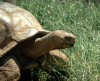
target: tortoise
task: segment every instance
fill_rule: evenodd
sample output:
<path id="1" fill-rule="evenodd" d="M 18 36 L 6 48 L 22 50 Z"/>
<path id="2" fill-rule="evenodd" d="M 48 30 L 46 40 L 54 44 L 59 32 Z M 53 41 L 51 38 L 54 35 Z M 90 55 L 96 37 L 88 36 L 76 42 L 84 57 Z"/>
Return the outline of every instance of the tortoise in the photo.
<path id="1" fill-rule="evenodd" d="M 60 51 L 55 49 L 60 49 L 69 48 L 73 47 L 75 42 L 75 36 L 72 34 L 62 30 L 49 31 L 42 28 L 42 27 L 34 16 L 28 11 L 24 9 L 11 4 L 10 3 L 0 2 L 0 81 L 18 81 L 20 77 L 20 70 L 23 69 L 33 69 L 39 66 L 38 60 L 45 57 L 46 56 L 47 60 L 49 57 L 49 61 L 52 62 L 50 59 L 51 59 L 51 56 L 53 56 L 57 58 L 58 60 L 60 59 L 64 61 L 67 59 L 66 55 L 62 54 L 60 56 L 59 52 Z M 43 69 L 44 67 L 45 71 L 48 71 L 49 69 L 44 62 Z M 40 63 L 43 63 L 41 60 Z"/>

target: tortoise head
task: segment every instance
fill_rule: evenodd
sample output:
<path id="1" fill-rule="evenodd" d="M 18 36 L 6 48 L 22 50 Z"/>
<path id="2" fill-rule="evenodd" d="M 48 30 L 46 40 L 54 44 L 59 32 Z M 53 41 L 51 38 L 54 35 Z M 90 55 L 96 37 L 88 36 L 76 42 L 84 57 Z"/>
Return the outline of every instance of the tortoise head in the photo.
<path id="1" fill-rule="evenodd" d="M 73 34 L 66 32 L 62 30 L 55 30 L 57 31 L 50 32 L 41 37 L 35 40 L 37 41 L 34 41 L 38 43 L 35 43 L 43 47 L 50 49 L 49 48 L 52 50 L 55 49 L 59 49 L 70 48 L 74 46 L 75 40 L 75 36 Z M 41 33 L 40 32 L 40 34 L 41 34 Z M 38 35 L 39 35 L 39 34 L 38 33 Z M 45 47 L 45 46 L 46 46 L 47 47 Z"/>
<path id="2" fill-rule="evenodd" d="M 75 42 L 75 36 L 73 34 L 66 32 L 62 30 L 58 30 L 53 32 L 52 31 L 52 36 L 51 36 L 53 41 L 54 41 L 55 44 L 53 44 L 57 46 L 58 47 L 54 47 L 58 49 L 69 48 L 73 47 Z"/>

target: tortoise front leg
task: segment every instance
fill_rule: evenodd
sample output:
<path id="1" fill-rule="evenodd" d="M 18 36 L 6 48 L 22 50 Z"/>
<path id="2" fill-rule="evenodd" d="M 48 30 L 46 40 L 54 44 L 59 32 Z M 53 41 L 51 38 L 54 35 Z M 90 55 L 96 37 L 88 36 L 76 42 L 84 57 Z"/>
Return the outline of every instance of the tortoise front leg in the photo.
<path id="1" fill-rule="evenodd" d="M 70 70 L 69 66 L 70 68 L 70 63 L 68 58 L 65 54 L 58 50 L 52 50 L 54 51 L 50 51 L 47 55 L 42 56 L 38 59 L 36 60 L 39 61 L 41 67 L 40 68 L 46 72 L 48 73 L 47 80 L 45 81 L 65 81 L 63 80 L 69 78 L 69 73 L 66 71 L 70 71 L 69 68 Z M 37 68 L 33 70 L 33 76 L 31 76 L 31 69 L 30 71 L 31 67 L 29 70 L 29 68 L 26 70 L 21 70 L 22 77 L 21 77 L 20 81 L 25 81 L 23 80 L 27 81 L 31 80 L 35 81 L 39 81 L 39 76 L 37 74 L 39 69 Z M 28 64 L 34 65 L 34 61 L 33 64 L 31 63 L 33 62 L 28 62 L 30 63 Z M 52 76 L 50 77 L 48 79 L 48 76 Z M 27 66 L 28 68 L 28 65 Z M 65 77 L 67 78 L 64 78 Z"/>
<path id="2" fill-rule="evenodd" d="M 15 58 L 11 58 L 13 57 L 9 58 L 11 57 L 8 58 L 6 59 L 4 63 L 3 61 L 3 64 L 0 68 L 0 81 L 18 81 L 20 77 L 20 73 L 19 68 L 16 62 L 15 63 Z"/>
<path id="3" fill-rule="evenodd" d="M 65 67 L 68 67 L 70 63 L 68 57 L 63 53 L 60 50 L 53 50 L 49 52 L 47 55 L 45 55 L 39 59 L 40 63 L 42 64 L 42 68 L 43 70 L 48 71 L 51 70 L 52 68 L 59 69 L 60 67 L 59 66 L 61 66 L 63 69 L 65 65 Z M 63 66 L 63 67 L 62 66 Z"/>
<path id="4" fill-rule="evenodd" d="M 69 68 L 69 60 L 65 54 L 58 50 L 52 50 L 54 51 L 50 51 L 47 55 L 43 56 L 36 60 L 39 61 L 40 65 L 43 71 L 44 70 L 45 71 L 50 75 L 55 78 L 57 79 L 56 80 L 52 79 L 54 80 L 48 79 L 46 80 L 49 81 L 49 80 L 52 81 L 63 81 L 61 80 L 63 79 L 59 80 L 61 78 L 57 78 L 58 77 L 65 76 L 66 77 L 65 73 L 66 75 L 66 72 L 62 69 L 66 68 L 65 69 Z M 31 81 L 31 80 L 35 81 L 39 81 L 39 76 L 37 75 L 39 68 L 36 67 L 39 67 L 38 63 L 34 61 L 31 61 L 23 67 L 25 68 L 21 70 L 21 77 L 19 81 Z M 31 69 L 35 69 L 33 71 L 33 73 Z M 34 75 L 31 75 L 31 71 L 32 73 Z M 68 72 L 67 75 L 67 79 L 69 75 L 68 76 Z M 54 68 L 56 71 L 53 71 Z M 63 68 L 60 67 L 64 66 L 63 67 Z M 61 73 L 61 75 L 58 74 Z M 57 72 L 58 71 L 60 72 Z M 56 75 L 58 76 L 55 76 Z"/>
<path id="5" fill-rule="evenodd" d="M 52 50 L 54 51 L 50 51 L 48 55 L 46 55 L 40 59 L 43 59 L 41 60 L 43 61 L 40 60 L 40 61 L 42 65 L 42 69 L 48 73 L 47 80 L 45 81 L 65 81 L 66 78 L 66 81 L 67 81 L 67 80 L 69 77 L 70 66 L 70 62 L 68 58 L 65 54 L 58 50 Z"/>

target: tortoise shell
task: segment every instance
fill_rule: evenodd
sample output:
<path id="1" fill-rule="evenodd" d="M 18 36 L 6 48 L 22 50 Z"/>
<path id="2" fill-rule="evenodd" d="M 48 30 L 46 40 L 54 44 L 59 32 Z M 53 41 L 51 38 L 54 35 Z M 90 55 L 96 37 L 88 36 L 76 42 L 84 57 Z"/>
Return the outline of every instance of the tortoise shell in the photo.
<path id="1" fill-rule="evenodd" d="M 8 3 L 0 2 L 0 57 L 5 54 L 5 53 L 11 49 L 15 46 L 21 41 L 36 34 L 37 32 L 42 31 L 46 32 L 41 26 L 37 20 L 31 13 L 26 10 L 16 6 Z"/>

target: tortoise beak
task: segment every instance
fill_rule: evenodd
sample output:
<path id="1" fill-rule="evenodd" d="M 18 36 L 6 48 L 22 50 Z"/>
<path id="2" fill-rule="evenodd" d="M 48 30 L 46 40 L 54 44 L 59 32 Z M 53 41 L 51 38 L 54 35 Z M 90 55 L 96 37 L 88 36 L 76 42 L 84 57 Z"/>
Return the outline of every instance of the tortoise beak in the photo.
<path id="1" fill-rule="evenodd" d="M 70 48 L 74 46 L 74 44 L 66 44 L 67 47 Z"/>
<path id="2" fill-rule="evenodd" d="M 67 48 L 70 48 L 74 46 L 75 42 L 75 37 L 65 37 L 66 43 Z"/>

